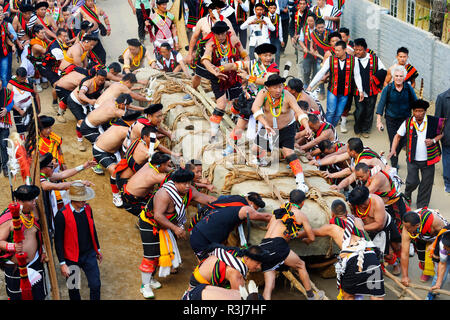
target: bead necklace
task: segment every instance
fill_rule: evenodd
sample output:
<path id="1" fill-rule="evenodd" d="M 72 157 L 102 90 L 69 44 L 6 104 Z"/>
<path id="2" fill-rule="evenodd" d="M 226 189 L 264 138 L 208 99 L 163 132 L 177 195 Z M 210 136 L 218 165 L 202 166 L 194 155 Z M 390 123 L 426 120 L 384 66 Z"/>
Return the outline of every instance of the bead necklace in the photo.
<path id="1" fill-rule="evenodd" d="M 25 216 L 21 211 L 20 217 L 22 222 L 26 229 L 30 229 L 34 224 L 35 218 L 33 214 L 33 212 L 30 212 L 31 217 L 28 220 Z"/>
<path id="2" fill-rule="evenodd" d="M 279 97 L 279 103 L 276 105 L 274 105 L 274 101 L 270 94 L 268 92 L 268 99 L 270 107 L 271 112 L 274 117 L 276 118 L 280 116 L 284 99 L 284 90 L 280 99 Z M 274 114 L 274 110 L 278 109 L 279 108 L 278 114 Z"/>
<path id="3" fill-rule="evenodd" d="M 370 197 L 369 203 L 367 209 L 363 212 L 362 213 L 359 209 L 359 206 L 356 207 L 356 208 L 358 215 L 359 216 L 363 219 L 364 219 L 370 210 L 371 206 L 372 199 Z"/>

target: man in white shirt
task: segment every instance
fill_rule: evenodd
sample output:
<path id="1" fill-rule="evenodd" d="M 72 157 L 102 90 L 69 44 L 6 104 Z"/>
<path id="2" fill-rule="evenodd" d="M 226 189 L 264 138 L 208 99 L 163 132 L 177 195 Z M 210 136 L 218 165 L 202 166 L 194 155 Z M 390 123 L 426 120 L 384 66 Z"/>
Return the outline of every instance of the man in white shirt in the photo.
<path id="1" fill-rule="evenodd" d="M 354 51 L 355 55 L 355 64 L 354 79 L 357 86 L 363 88 L 363 92 L 359 91 L 359 90 L 355 92 L 355 105 L 356 109 L 354 113 L 355 119 L 355 123 L 354 128 L 355 134 L 361 134 L 365 138 L 369 138 L 369 134 L 372 126 L 374 111 L 378 93 L 381 92 L 386 74 L 386 70 L 381 60 L 376 55 L 367 53 L 367 44 L 364 38 L 355 39 Z"/>
<path id="2" fill-rule="evenodd" d="M 253 60 L 254 58 L 254 49 L 259 45 L 265 43 L 270 43 L 269 34 L 269 30 L 274 32 L 275 26 L 271 22 L 269 18 L 263 15 L 265 11 L 265 6 L 261 3 L 257 3 L 254 8 L 255 14 L 247 19 L 241 26 L 241 30 L 247 29 L 250 30 L 249 43 L 249 51 L 250 59 Z"/>
<path id="3" fill-rule="evenodd" d="M 402 137 L 406 135 L 407 173 L 404 195 L 411 206 L 411 193 L 418 187 L 417 201 L 416 204 L 417 208 L 429 207 L 434 180 L 435 164 L 440 161 L 441 150 L 438 142 L 443 138 L 443 119 L 432 116 L 426 115 L 426 111 L 429 107 L 429 103 L 420 99 L 413 102 L 411 107 L 413 116 L 403 122 L 394 138 L 388 158 L 389 159 L 396 154 L 397 145 Z"/>
<path id="4" fill-rule="evenodd" d="M 346 44 L 343 40 L 336 42 L 335 49 L 335 54 L 325 60 L 321 69 L 317 73 L 309 85 L 306 91 L 311 92 L 312 88 L 329 72 L 330 72 L 327 96 L 327 103 L 326 120 L 335 127 L 336 127 L 343 111 L 349 98 L 352 98 L 351 79 L 356 71 L 356 67 L 352 68 L 351 65 L 355 65 L 353 56 L 348 55 L 346 51 Z M 362 88 L 356 84 L 360 92 L 363 92 Z M 333 65 L 333 69 L 329 67 Z M 337 58 L 338 62 L 335 64 Z"/>
<path id="5" fill-rule="evenodd" d="M 343 13 L 338 8 L 332 5 L 326 4 L 326 0 L 317 0 L 317 4 L 310 9 L 316 16 L 325 20 L 325 26 L 327 30 L 334 31 L 338 31 L 340 21 L 340 17 Z"/>
<path id="6" fill-rule="evenodd" d="M 183 60 L 182 55 L 178 52 L 172 49 L 168 43 L 163 43 L 160 48 L 160 52 L 155 55 L 156 60 L 152 61 L 151 66 L 152 68 L 167 72 L 179 72 L 183 71 L 189 78 L 190 76 L 189 72 Z"/>

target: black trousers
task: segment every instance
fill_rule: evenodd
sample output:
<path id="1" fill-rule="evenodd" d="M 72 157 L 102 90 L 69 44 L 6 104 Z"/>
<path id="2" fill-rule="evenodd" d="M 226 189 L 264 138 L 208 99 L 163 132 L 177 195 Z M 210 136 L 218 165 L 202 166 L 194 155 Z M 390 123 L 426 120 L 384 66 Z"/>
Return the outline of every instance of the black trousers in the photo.
<path id="1" fill-rule="evenodd" d="M 136 16 L 138 24 L 138 35 L 140 40 L 146 39 L 145 38 L 146 34 L 145 29 L 145 23 L 143 15 L 141 9 L 136 9 Z M 145 10 L 148 16 L 150 15 L 150 9 L 147 9 Z"/>
<path id="2" fill-rule="evenodd" d="M 418 191 L 416 204 L 417 208 L 422 208 L 429 205 L 433 185 L 434 181 L 435 169 L 435 165 L 427 165 L 427 161 L 415 161 L 415 160 L 411 162 L 407 161 L 407 176 L 405 184 L 405 196 L 411 199 L 411 195 L 414 190 L 419 187 Z M 419 176 L 419 171 L 421 176 Z"/>
<path id="3" fill-rule="evenodd" d="M 281 46 L 281 53 L 284 53 L 286 47 L 288 42 L 289 32 L 289 18 L 287 19 L 281 19 L 282 27 L 283 33 L 282 31 L 283 36 L 284 46 Z"/>
<path id="4" fill-rule="evenodd" d="M 241 22 L 238 26 L 237 35 L 238 35 L 243 48 L 245 49 L 247 44 L 247 29 L 241 30 L 240 27 L 242 23 Z"/>
<path id="5" fill-rule="evenodd" d="M 355 134 L 364 133 L 368 133 L 371 131 L 373 120 L 375 106 L 377 99 L 377 95 L 372 95 L 374 96 L 367 97 L 361 102 L 359 102 L 359 97 L 355 96 L 355 109 L 354 116 L 355 120 L 354 129 Z"/>
<path id="6" fill-rule="evenodd" d="M 387 116 L 386 117 L 386 127 L 390 143 L 390 148 L 392 147 L 392 143 L 395 136 L 399 128 L 405 119 L 403 118 L 394 118 Z M 391 166 L 397 168 L 398 168 L 398 158 L 401 150 L 406 144 L 406 138 L 402 137 L 398 145 L 396 152 L 397 155 L 391 157 Z"/>
<path id="7" fill-rule="evenodd" d="M 97 254 L 93 249 L 88 252 L 80 255 L 78 262 L 66 260 L 67 265 L 71 268 L 71 273 L 69 277 L 66 281 L 67 286 L 70 300 L 81 300 L 80 289 L 80 274 L 76 274 L 83 270 L 86 276 L 90 290 L 90 300 L 100 300 L 101 284 L 99 267 L 97 261 Z"/>

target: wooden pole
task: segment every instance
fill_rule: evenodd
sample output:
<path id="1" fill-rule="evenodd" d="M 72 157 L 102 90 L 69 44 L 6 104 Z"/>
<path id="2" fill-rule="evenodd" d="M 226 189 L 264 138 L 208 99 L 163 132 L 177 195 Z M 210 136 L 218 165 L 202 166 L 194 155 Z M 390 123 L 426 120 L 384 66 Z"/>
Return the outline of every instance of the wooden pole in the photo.
<path id="1" fill-rule="evenodd" d="M 402 284 L 400 280 L 395 276 L 390 273 L 389 271 L 385 270 L 384 273 L 387 277 L 393 280 L 400 288 L 406 292 L 413 298 L 416 300 L 423 300 L 418 296 L 410 289 Z"/>
<path id="2" fill-rule="evenodd" d="M 442 289 L 439 289 L 431 290 L 431 287 L 426 286 L 418 284 L 412 283 L 410 283 L 410 287 L 419 289 L 428 291 L 433 293 L 437 293 L 441 294 L 448 295 L 450 296 L 450 291 Z"/>
<path id="3" fill-rule="evenodd" d="M 48 231 L 48 223 L 46 217 L 43 201 L 42 189 L 40 182 L 40 173 L 39 150 L 39 134 L 37 113 L 35 108 L 33 107 L 35 125 L 36 135 L 36 144 L 34 152 L 34 165 L 33 180 L 33 184 L 40 188 L 41 193 L 37 199 L 37 205 L 39 220 L 40 220 L 41 230 L 45 251 L 48 259 L 47 263 L 49 272 L 52 296 L 53 300 L 60 300 L 60 296 L 59 289 L 53 255 L 51 243 Z"/>

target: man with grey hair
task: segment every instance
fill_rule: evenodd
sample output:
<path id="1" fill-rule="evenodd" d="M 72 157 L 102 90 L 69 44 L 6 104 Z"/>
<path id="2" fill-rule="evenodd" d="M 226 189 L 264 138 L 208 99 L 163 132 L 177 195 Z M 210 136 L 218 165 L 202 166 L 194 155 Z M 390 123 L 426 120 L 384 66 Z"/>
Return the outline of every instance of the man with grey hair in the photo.
<path id="1" fill-rule="evenodd" d="M 410 107 L 411 103 L 417 100 L 417 97 L 414 90 L 410 84 L 404 81 L 407 72 L 405 68 L 399 65 L 392 70 L 394 81 L 385 87 L 382 92 L 379 101 L 376 112 L 377 116 L 377 128 L 381 133 L 384 129 L 381 117 L 385 114 L 386 126 L 390 144 L 390 148 L 392 145 L 393 139 L 398 129 L 405 119 L 409 118 L 411 114 Z M 396 155 L 391 158 L 391 166 L 398 169 L 398 159 L 399 153 L 405 144 L 405 140 L 403 137 L 396 150 Z"/>

